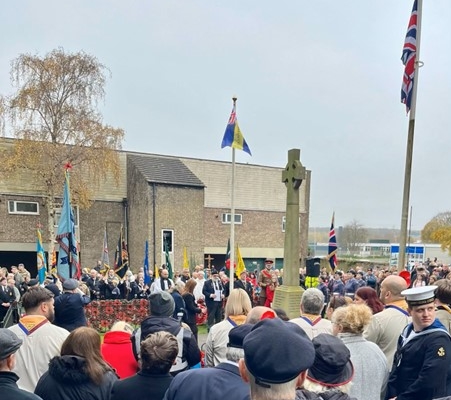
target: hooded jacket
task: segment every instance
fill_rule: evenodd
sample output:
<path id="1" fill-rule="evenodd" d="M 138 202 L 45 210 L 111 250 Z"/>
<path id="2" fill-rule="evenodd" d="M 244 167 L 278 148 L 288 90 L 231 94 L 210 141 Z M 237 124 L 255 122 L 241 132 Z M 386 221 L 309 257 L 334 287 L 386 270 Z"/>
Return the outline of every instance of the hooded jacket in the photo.
<path id="1" fill-rule="evenodd" d="M 66 356 L 54 357 L 49 364 L 49 369 L 40 379 L 34 392 L 44 400 L 51 400 L 55 399 L 64 400 L 78 400 L 82 399 L 99 400 L 109 400 L 110 394 L 113 384 L 117 379 L 115 373 L 111 371 L 106 372 L 101 384 L 97 385 L 92 381 L 85 371 L 85 367 L 86 363 L 84 357 L 72 356 Z"/>
<path id="2" fill-rule="evenodd" d="M 110 331 L 105 334 L 103 343 L 101 349 L 102 355 L 105 361 L 107 361 L 116 371 L 120 379 L 123 379 L 132 376 L 138 372 L 139 368 L 138 364 L 134 356 L 133 351 L 130 333 L 121 331 Z"/>
<path id="3" fill-rule="evenodd" d="M 136 336 L 140 336 L 139 342 L 145 339 L 149 335 L 157 332 L 164 331 L 168 332 L 176 336 L 182 327 L 178 321 L 171 317 L 161 316 L 152 316 L 145 319 L 141 324 L 140 333 Z M 183 359 L 187 362 L 189 367 L 192 367 L 200 362 L 200 350 L 193 334 L 188 329 L 184 329 L 183 342 Z M 135 351 L 139 354 L 137 347 Z M 135 346 L 139 343 L 135 342 Z"/>

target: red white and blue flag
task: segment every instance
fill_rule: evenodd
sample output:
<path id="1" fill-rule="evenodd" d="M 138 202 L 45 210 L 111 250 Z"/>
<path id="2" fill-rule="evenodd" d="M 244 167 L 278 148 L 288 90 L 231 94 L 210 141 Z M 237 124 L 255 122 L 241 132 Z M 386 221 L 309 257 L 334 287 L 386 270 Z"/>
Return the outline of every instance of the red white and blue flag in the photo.
<path id="1" fill-rule="evenodd" d="M 408 26 L 407 32 L 404 45 L 401 59 L 404 66 L 405 66 L 401 92 L 401 102 L 405 104 L 407 113 L 410 111 L 413 91 L 417 50 L 417 45 L 416 41 L 417 37 L 417 0 L 414 1 L 414 2 L 412 11 Z"/>
<path id="2" fill-rule="evenodd" d="M 332 271 L 334 271 L 338 264 L 337 255 L 337 243 L 334 226 L 334 213 L 333 213 L 331 225 L 329 235 L 328 256 L 330 266 L 331 266 Z"/>

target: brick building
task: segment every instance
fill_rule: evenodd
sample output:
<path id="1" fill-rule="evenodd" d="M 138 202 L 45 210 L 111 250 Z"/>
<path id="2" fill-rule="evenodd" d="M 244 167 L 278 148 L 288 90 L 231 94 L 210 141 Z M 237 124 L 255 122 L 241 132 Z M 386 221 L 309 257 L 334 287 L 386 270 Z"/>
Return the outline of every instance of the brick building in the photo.
<path id="1" fill-rule="evenodd" d="M 230 233 L 231 163 L 218 161 L 129 152 L 119 153 L 121 173 L 118 183 L 111 176 L 96 187 L 92 205 L 89 209 L 80 209 L 74 205 L 78 239 L 80 243 L 80 259 L 83 267 L 93 266 L 102 254 L 104 228 L 107 229 L 111 265 L 113 261 L 121 224 L 123 225 L 128 243 L 131 268 L 136 271 L 143 264 L 145 240 L 149 241 L 149 263 L 159 265 L 164 263 L 164 240 L 168 244 L 172 261 L 175 269 L 180 269 L 183 262 L 183 250 L 186 246 L 191 265 L 207 263 L 206 258 L 215 266 L 223 266 L 227 242 Z M 235 242 L 239 247 L 248 269 L 261 268 L 264 258 L 272 258 L 280 268 L 283 264 L 284 224 L 285 215 L 286 189 L 282 181 L 282 168 L 236 163 L 235 184 Z M 36 227 L 39 222 L 44 228 L 48 225 L 42 190 L 23 173 L 12 178 L 0 177 L 0 266 L 9 266 L 23 261 L 31 271 L 35 270 L 36 256 Z M 307 239 L 310 189 L 310 170 L 300 188 L 300 259 L 307 256 L 308 243 Z M 9 147 L 15 142 L 11 139 L 2 138 L 0 142 L 0 147 Z M 47 251 L 48 233 L 43 228 L 44 247 Z"/>

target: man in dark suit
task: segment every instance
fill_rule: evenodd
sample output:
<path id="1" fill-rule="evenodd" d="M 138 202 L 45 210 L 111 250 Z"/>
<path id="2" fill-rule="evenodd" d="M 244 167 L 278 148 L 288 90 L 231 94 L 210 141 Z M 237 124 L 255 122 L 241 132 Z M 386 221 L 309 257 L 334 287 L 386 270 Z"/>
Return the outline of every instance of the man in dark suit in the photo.
<path id="1" fill-rule="evenodd" d="M 99 300 L 100 298 L 100 278 L 96 269 L 92 269 L 90 272 L 90 277 L 87 279 L 86 284 L 88 287 L 90 291 L 90 296 L 91 300 Z"/>
<path id="2" fill-rule="evenodd" d="M 248 281 L 247 280 L 247 271 L 245 270 L 243 271 L 242 271 L 240 275 L 240 279 L 235 280 L 234 285 L 235 288 L 240 288 L 244 290 L 245 290 L 249 297 L 252 305 L 253 303 L 253 288 L 252 284 Z"/>
<path id="3" fill-rule="evenodd" d="M 251 324 L 243 324 L 233 328 L 229 333 L 228 349 L 226 354 L 227 362 L 223 362 L 212 368 L 196 369 L 183 372 L 177 375 L 170 384 L 165 396 L 164 400 L 189 400 L 193 399 L 204 400 L 220 400 L 225 399 L 242 400 L 246 400 L 250 399 L 250 387 L 241 379 L 238 366 L 239 359 L 244 357 L 243 344 L 243 340 L 253 327 Z"/>
<path id="4" fill-rule="evenodd" d="M 79 285 L 78 281 L 74 279 L 66 279 L 63 283 L 63 294 L 55 298 L 54 303 L 55 316 L 54 325 L 64 328 L 70 332 L 81 326 L 86 326 L 87 322 L 84 310 L 84 306 L 90 302 L 90 298 L 88 296 L 84 295 L 78 287 Z"/>
<path id="5" fill-rule="evenodd" d="M 0 280 L 0 322 L 1 324 L 6 315 L 12 303 L 14 302 L 15 298 L 14 292 L 12 288 L 7 285 L 7 281 L 6 277 L 1 277 Z"/>
<path id="6" fill-rule="evenodd" d="M 207 309 L 207 326 L 209 331 L 212 326 L 222 320 L 222 301 L 224 297 L 223 291 L 224 289 L 217 270 L 213 269 L 211 272 L 211 278 L 206 281 L 203 288 L 202 292 L 205 298 Z"/>

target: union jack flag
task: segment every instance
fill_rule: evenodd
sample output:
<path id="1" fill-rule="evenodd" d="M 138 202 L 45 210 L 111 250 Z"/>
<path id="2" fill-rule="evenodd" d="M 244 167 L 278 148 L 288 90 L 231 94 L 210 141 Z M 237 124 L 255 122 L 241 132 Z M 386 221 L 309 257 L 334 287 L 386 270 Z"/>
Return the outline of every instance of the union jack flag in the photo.
<path id="1" fill-rule="evenodd" d="M 405 66 L 401 92 L 401 102 L 406 105 L 406 112 L 409 113 L 411 107 L 415 70 L 415 66 L 417 50 L 416 37 L 417 39 L 417 0 L 415 0 L 413 6 L 411 16 L 409 22 L 406 36 L 401 59 L 404 66 Z"/>
<path id="2" fill-rule="evenodd" d="M 337 243 L 334 226 L 334 213 L 333 213 L 331 225 L 329 235 L 328 256 L 330 266 L 331 266 L 332 271 L 334 271 L 338 264 L 337 255 Z"/>

